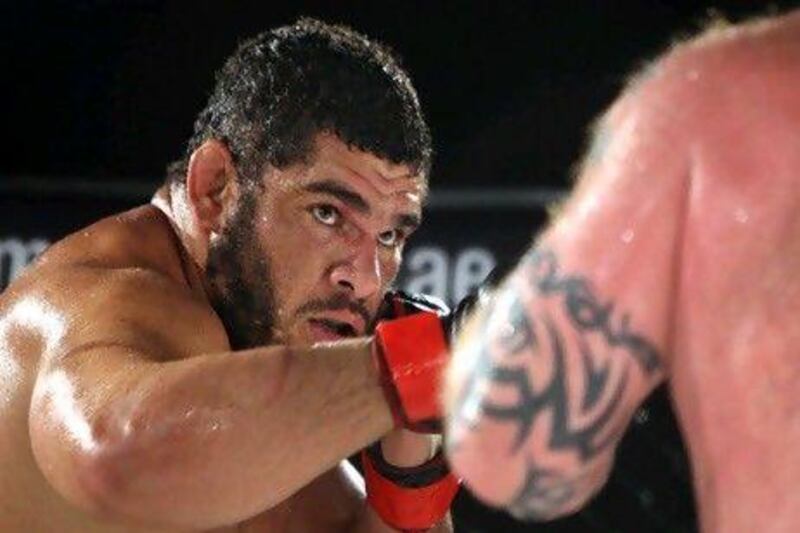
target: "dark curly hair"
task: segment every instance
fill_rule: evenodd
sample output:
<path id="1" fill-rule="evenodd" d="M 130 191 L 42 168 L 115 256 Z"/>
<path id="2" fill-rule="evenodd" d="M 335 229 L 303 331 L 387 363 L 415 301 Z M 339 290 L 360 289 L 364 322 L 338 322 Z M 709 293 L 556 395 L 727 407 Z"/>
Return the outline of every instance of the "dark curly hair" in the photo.
<path id="1" fill-rule="evenodd" d="M 264 32 L 240 45 L 217 74 L 215 89 L 208 102 L 197 118 L 183 158 L 169 165 L 167 181 L 184 183 L 189 157 L 209 137 L 225 142 L 243 179 L 257 181 L 267 164 L 278 168 L 309 159 L 314 135 L 321 132 L 332 133 L 347 144 L 397 164 L 407 164 L 418 173 L 429 174 L 432 156 L 431 136 L 409 76 L 389 49 L 346 27 L 330 25 L 316 20 L 304 18 L 291 25 Z"/>

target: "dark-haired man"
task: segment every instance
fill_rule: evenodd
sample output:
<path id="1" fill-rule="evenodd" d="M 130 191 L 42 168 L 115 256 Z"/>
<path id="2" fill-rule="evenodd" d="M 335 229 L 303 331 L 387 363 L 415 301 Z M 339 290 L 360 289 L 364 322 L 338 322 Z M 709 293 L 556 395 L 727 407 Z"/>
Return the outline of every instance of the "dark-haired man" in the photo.
<path id="1" fill-rule="evenodd" d="M 452 360 L 447 397 L 450 459 L 467 484 L 480 497 L 525 519 L 547 519 L 575 511 L 602 487 L 612 466 L 615 448 L 640 402 L 661 382 L 667 379 L 692 462 L 702 531 L 734 533 L 800 531 L 800 411 L 798 314 L 800 299 L 800 11 L 787 16 L 713 28 L 689 42 L 680 44 L 636 78 L 598 123 L 593 146 L 582 167 L 577 190 L 469 329 Z"/>
<path id="2" fill-rule="evenodd" d="M 377 318 L 396 317 L 422 302 L 393 300 L 392 314 L 377 316 L 399 267 L 405 241 L 420 222 L 431 156 L 430 135 L 408 76 L 385 49 L 350 30 L 307 20 L 262 34 L 242 45 L 223 67 L 208 105 L 198 117 L 185 157 L 170 167 L 168 179 L 150 204 L 101 221 L 56 243 L 1 296 L 0 320 L 0 530 L 65 532 L 201 530 L 304 531 L 385 531 L 430 528 L 450 530 L 446 513 L 456 487 L 437 459 L 435 438 L 400 428 L 394 420 L 424 422 L 433 404 L 405 394 L 392 364 L 408 355 L 388 333 L 377 352 L 367 335 Z M 367 457 L 369 507 L 339 462 L 380 438 Z M 439 332 L 431 346 L 443 344 L 441 328 L 429 312 L 404 323 L 419 336 Z"/>

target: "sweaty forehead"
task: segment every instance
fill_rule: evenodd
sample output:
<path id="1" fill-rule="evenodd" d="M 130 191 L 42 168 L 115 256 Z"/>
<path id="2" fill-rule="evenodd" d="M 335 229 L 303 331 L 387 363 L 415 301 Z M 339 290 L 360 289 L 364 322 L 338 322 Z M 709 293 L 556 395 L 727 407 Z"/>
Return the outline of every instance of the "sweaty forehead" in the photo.
<path id="1" fill-rule="evenodd" d="M 365 187 L 381 195 L 408 199 L 409 201 L 423 203 L 427 193 L 427 178 L 423 175 L 415 174 L 409 165 L 395 164 L 380 158 L 373 154 L 349 147 L 334 135 L 328 134 L 319 134 L 315 140 L 315 153 L 312 165 L 317 165 L 323 168 L 329 168 L 358 187 Z"/>

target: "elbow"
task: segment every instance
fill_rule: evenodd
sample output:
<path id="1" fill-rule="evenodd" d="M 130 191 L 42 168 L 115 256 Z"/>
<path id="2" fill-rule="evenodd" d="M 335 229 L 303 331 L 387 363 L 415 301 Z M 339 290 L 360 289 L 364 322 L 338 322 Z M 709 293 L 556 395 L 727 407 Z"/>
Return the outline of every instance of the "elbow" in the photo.
<path id="1" fill-rule="evenodd" d="M 125 446 L 110 439 L 97 439 L 98 430 L 87 421 L 82 421 L 80 435 L 76 434 L 75 428 L 61 420 L 31 413 L 30 436 L 34 456 L 41 471 L 51 486 L 70 503 L 88 514 L 99 516 L 115 516 L 125 507 L 124 496 L 129 491 L 130 479 L 123 475 L 121 465 L 129 461 L 118 451 Z"/>
<path id="2" fill-rule="evenodd" d="M 110 516 L 125 522 L 175 527 L 204 528 L 208 526 L 206 513 L 197 511 L 198 493 L 194 476 L 187 475 L 189 471 L 203 472 L 192 463 L 199 440 L 183 421 L 156 420 L 149 415 L 146 401 L 123 417 L 121 413 L 109 414 L 106 420 L 100 417 L 94 423 L 93 432 L 96 437 L 93 447 L 82 452 L 76 459 L 74 477 L 80 493 L 92 511 L 103 516 Z"/>
<path id="3" fill-rule="evenodd" d="M 119 453 L 108 448 L 104 444 L 91 451 L 77 454 L 74 460 L 73 482 L 75 487 L 74 494 L 81 507 L 95 515 L 118 519 L 125 517 L 136 520 L 135 508 L 131 503 L 132 488 L 135 483 L 133 479 L 123 474 L 123 469 L 121 465 L 129 461 Z"/>
<path id="4" fill-rule="evenodd" d="M 83 398 L 77 393 L 74 379 L 63 371 L 55 371 L 41 377 L 35 388 L 29 412 L 28 427 L 32 452 L 40 470 L 51 486 L 65 499 L 83 511 L 93 515 L 117 515 L 135 507 L 132 502 L 133 489 L 142 477 L 141 470 L 132 467 L 144 462 L 140 434 L 136 428 L 141 425 L 141 415 L 145 401 L 130 395 L 104 402 L 91 398 Z"/>
<path id="5" fill-rule="evenodd" d="M 141 410 L 140 405 L 124 414 L 113 408 L 98 410 L 92 413 L 79 413 L 77 409 L 68 416 L 52 406 L 51 401 L 33 406 L 30 416 L 30 438 L 35 458 L 42 472 L 52 487 L 69 502 L 88 514 L 124 523 L 147 523 L 164 516 L 165 506 L 174 501 L 175 494 L 169 495 L 172 485 L 168 482 L 173 475 L 175 462 L 170 458 L 179 456 L 179 440 L 165 431 L 161 438 L 155 438 L 151 427 L 144 423 L 136 412 Z"/>
<path id="6" fill-rule="evenodd" d="M 587 484 L 579 478 L 567 477 L 538 482 L 532 482 L 530 472 L 521 490 L 516 493 L 511 501 L 504 506 L 511 515 L 517 519 L 523 521 L 545 522 L 569 516 L 579 511 L 588 504 L 604 486 L 606 478 L 595 480 Z"/>
<path id="7" fill-rule="evenodd" d="M 99 442 L 94 449 L 76 458 L 73 476 L 77 495 L 84 509 L 98 516 L 110 518 L 116 521 L 138 525 L 195 530 L 206 530 L 234 523 L 254 514 L 253 503 L 236 491 L 226 491 L 222 485 L 229 482 L 219 469 L 211 464 L 201 449 L 206 440 L 197 438 L 181 426 L 178 430 L 171 426 L 155 432 L 152 428 L 138 430 L 134 429 Z M 261 494 L 257 504 L 268 507 L 274 504 Z"/>
<path id="8" fill-rule="evenodd" d="M 548 521 L 567 516 L 580 510 L 600 491 L 606 482 L 613 461 L 612 457 L 593 460 L 589 465 L 568 465 L 554 457 L 531 458 L 527 453 L 508 454 L 507 439 L 500 438 L 497 434 L 473 430 L 448 447 L 450 463 L 454 471 L 463 481 L 466 487 L 478 498 L 489 505 L 507 510 L 515 518 L 525 521 Z"/>

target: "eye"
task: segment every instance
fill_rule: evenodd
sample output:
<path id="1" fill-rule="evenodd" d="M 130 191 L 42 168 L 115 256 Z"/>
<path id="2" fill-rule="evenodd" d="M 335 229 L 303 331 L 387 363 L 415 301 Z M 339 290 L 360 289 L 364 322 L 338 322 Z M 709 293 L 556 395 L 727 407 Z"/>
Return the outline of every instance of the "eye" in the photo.
<path id="1" fill-rule="evenodd" d="M 327 226 L 333 226 L 337 224 L 341 216 L 341 215 L 338 209 L 328 204 L 322 204 L 311 207 L 312 216 L 320 223 Z"/>
<path id="2" fill-rule="evenodd" d="M 378 240 L 381 245 L 387 247 L 394 247 L 398 245 L 404 236 L 400 230 L 395 229 L 393 230 L 383 232 L 378 235 Z"/>

